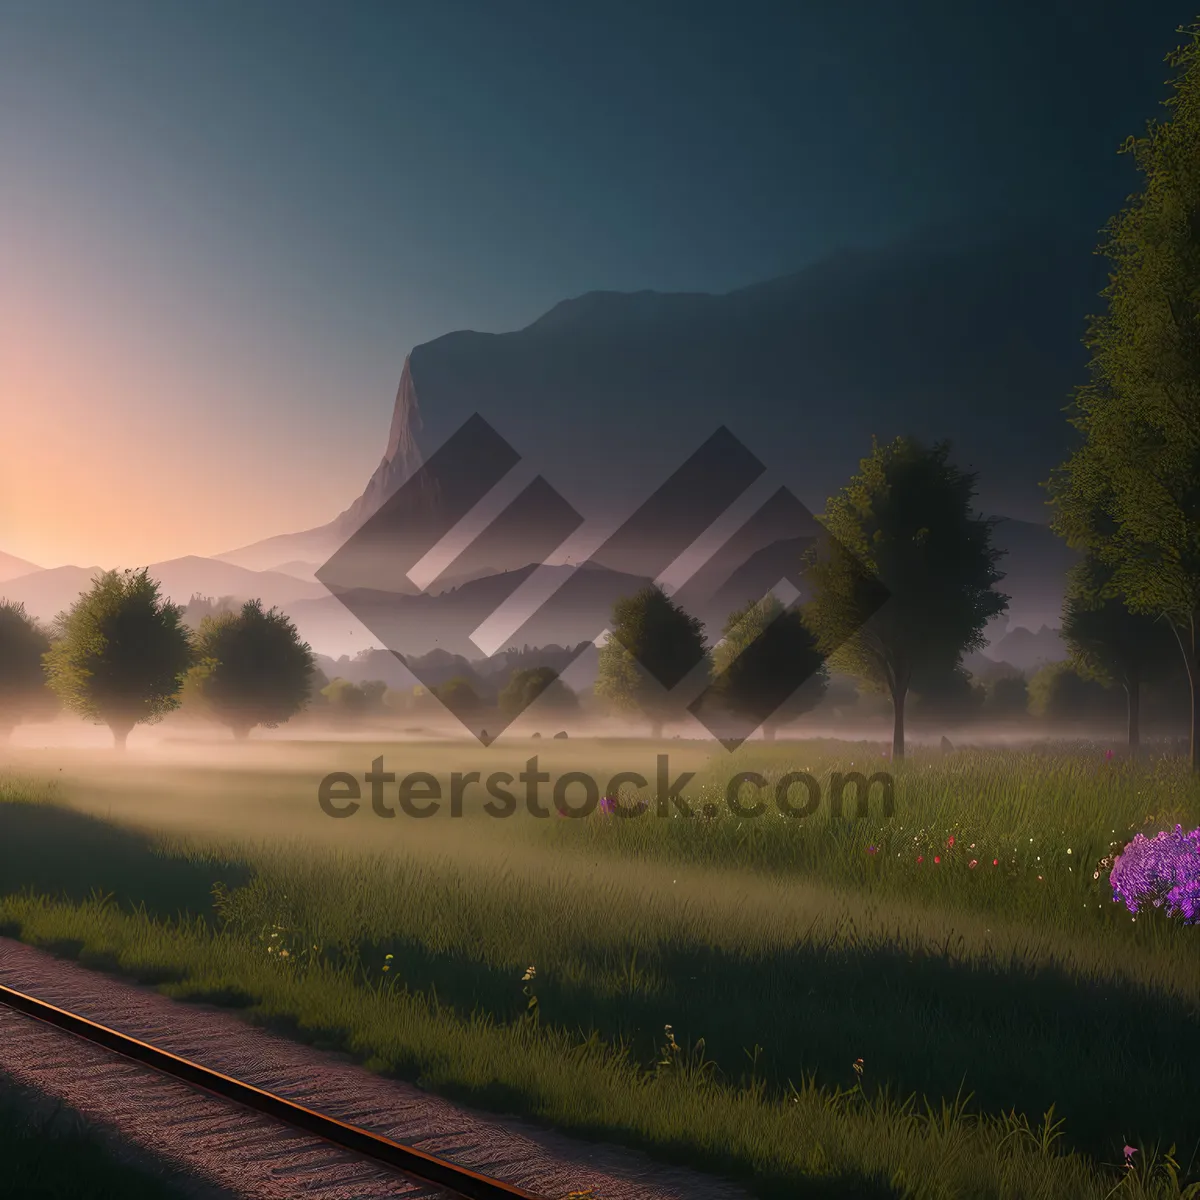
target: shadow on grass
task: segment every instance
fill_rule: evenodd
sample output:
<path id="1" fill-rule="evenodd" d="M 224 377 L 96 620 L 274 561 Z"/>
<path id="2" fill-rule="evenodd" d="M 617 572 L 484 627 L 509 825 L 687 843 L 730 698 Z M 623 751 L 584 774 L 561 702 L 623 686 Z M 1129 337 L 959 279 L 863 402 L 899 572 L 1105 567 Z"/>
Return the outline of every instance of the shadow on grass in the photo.
<path id="1" fill-rule="evenodd" d="M 204 860 L 162 852 L 149 837 L 68 809 L 47 804 L 0 803 L 0 895 L 30 891 L 50 898 L 79 903 L 98 893 L 109 895 L 127 912 L 143 906 L 150 916 L 168 920 L 182 914 L 215 922 L 212 887 L 218 879 L 232 887 L 243 886 L 254 872 L 244 864 Z"/>
<path id="2" fill-rule="evenodd" d="M 734 1082 L 755 1074 L 777 1091 L 813 1071 L 824 1086 L 852 1086 L 854 1059 L 864 1060 L 866 1090 L 886 1084 L 892 1094 L 953 1098 L 961 1087 L 974 1094 L 973 1108 L 996 1112 L 1015 1108 L 1035 1121 L 1052 1106 L 1066 1121 L 1066 1140 L 1086 1153 L 1109 1157 L 1132 1137 L 1190 1149 L 1197 1135 L 1187 1114 L 1200 1111 L 1200 1078 L 1187 1065 L 1200 1060 L 1200 1015 L 1194 1005 L 1115 978 L 1091 984 L 1055 969 L 1014 962 L 966 963 L 932 953 L 912 954 L 899 948 L 837 949 L 800 945 L 773 954 L 734 954 L 707 947 L 664 947 L 643 963 L 662 984 L 658 990 L 597 994 L 598 963 L 572 981 L 557 978 L 552 964 L 540 965 L 535 987 L 543 1022 L 628 1042 L 639 1060 L 652 1062 L 668 1023 L 681 1041 L 704 1040 L 704 1053 Z M 437 954 L 416 941 L 399 940 L 362 946 L 362 962 L 378 963 L 391 952 L 396 976 L 412 991 L 430 991 L 462 1015 L 481 1010 L 504 1022 L 518 1019 L 526 1003 L 518 977 L 457 954 Z"/>

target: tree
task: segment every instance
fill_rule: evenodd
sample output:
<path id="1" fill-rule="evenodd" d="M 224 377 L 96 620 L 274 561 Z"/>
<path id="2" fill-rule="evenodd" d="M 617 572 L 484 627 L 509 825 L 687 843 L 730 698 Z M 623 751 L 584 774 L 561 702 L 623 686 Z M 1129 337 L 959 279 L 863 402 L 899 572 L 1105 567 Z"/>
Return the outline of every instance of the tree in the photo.
<path id="1" fill-rule="evenodd" d="M 893 760 L 903 759 L 905 740 L 905 703 L 915 678 L 955 670 L 965 652 L 983 647 L 985 624 L 1005 609 L 1008 598 L 993 589 L 1002 576 L 995 568 L 1002 553 L 990 544 L 994 520 L 974 515 L 975 476 L 950 464 L 948 442 L 927 448 L 905 437 L 884 445 L 876 443 L 851 482 L 828 503 L 821 523 L 832 537 L 811 554 L 809 578 L 816 590 L 806 615 L 832 666 L 853 674 L 890 697 L 893 714 Z M 887 592 L 881 604 L 880 584 Z"/>
<path id="2" fill-rule="evenodd" d="M 1130 750 L 1136 754 L 1140 743 L 1141 686 L 1164 672 L 1172 652 L 1178 654 L 1166 622 L 1142 613 L 1131 612 L 1123 597 L 1111 590 L 1115 570 L 1093 551 L 1072 569 L 1064 602 L 1062 636 L 1081 675 L 1105 686 L 1120 685 L 1126 695 L 1127 737 Z"/>
<path id="3" fill-rule="evenodd" d="M 765 740 L 773 740 L 777 726 L 811 709 L 822 700 L 829 678 L 815 635 L 809 629 L 799 611 L 786 608 L 773 594 L 733 612 L 724 626 L 722 639 L 713 650 L 714 691 L 718 699 L 735 711 L 760 721 Z"/>
<path id="4" fill-rule="evenodd" d="M 557 671 L 550 667 L 535 667 L 515 670 L 499 694 L 498 707 L 506 717 L 515 718 L 536 701 L 547 709 L 560 712 L 573 711 L 578 708 L 578 699 L 575 693 L 559 679 Z"/>
<path id="5" fill-rule="evenodd" d="M 1023 716 L 1028 712 L 1029 700 L 1029 691 L 1026 679 L 1021 675 L 1002 675 L 993 679 L 987 687 L 987 697 L 984 709 L 991 715 L 1001 719 Z"/>
<path id="6" fill-rule="evenodd" d="M 1120 712 L 1114 702 L 1117 693 L 1093 679 L 1084 676 L 1071 661 L 1061 661 L 1046 665 L 1035 672 L 1028 684 L 1029 710 L 1032 715 L 1053 721 L 1075 723 L 1111 719 Z"/>
<path id="7" fill-rule="evenodd" d="M 650 720 L 653 737 L 660 738 L 664 722 L 678 713 L 680 705 L 672 699 L 669 691 L 706 657 L 703 623 L 672 602 L 658 585 L 650 585 L 631 596 L 619 599 L 614 605 L 611 635 L 600 649 L 596 694 L 621 712 L 642 711 Z"/>
<path id="8" fill-rule="evenodd" d="M 315 660 L 309 646 L 300 640 L 295 626 L 284 614 L 273 608 L 265 612 L 260 600 L 246 602 L 239 612 L 203 617 L 196 642 L 197 688 L 212 716 L 232 730 L 235 738 L 245 739 L 255 726 L 276 727 L 298 713 L 307 702 Z"/>
<path id="9" fill-rule="evenodd" d="M 1091 318 L 1085 342 L 1091 353 L 1089 380 L 1074 395 L 1071 421 L 1084 436 L 1081 445 L 1049 481 L 1056 530 L 1074 546 L 1093 551 L 1113 571 L 1111 588 L 1133 612 L 1164 619 L 1173 631 L 1189 675 L 1191 700 L 1191 763 L 1200 773 L 1200 26 L 1169 59 L 1175 72 L 1166 121 L 1149 121 L 1145 134 L 1123 144 L 1144 179 L 1143 188 L 1107 226 L 1101 252 L 1111 261 L 1105 313 Z"/>
<path id="10" fill-rule="evenodd" d="M 912 717 L 929 723 L 961 725 L 978 717 L 982 712 L 986 697 L 986 687 L 974 682 L 969 672 L 959 665 L 947 670 L 943 668 L 928 672 L 916 671 L 911 685 Z"/>
<path id="11" fill-rule="evenodd" d="M 476 712 L 484 707 L 483 701 L 469 680 L 462 677 L 454 677 L 434 689 L 437 697 L 446 708 L 456 716 L 462 717 Z"/>
<path id="12" fill-rule="evenodd" d="M 329 714 L 341 720 L 352 720 L 360 718 L 366 713 L 367 705 L 366 698 L 362 690 L 355 684 L 341 677 L 337 677 L 319 692 L 324 697 Z"/>
<path id="13" fill-rule="evenodd" d="M 182 681 L 193 662 L 190 638 L 182 620 L 182 608 L 160 599 L 159 586 L 144 570 L 102 573 L 69 611 L 59 615 L 55 624 L 55 640 L 45 658 L 49 684 L 66 707 L 88 719 L 110 726 L 117 749 L 124 749 L 129 732 L 139 723 L 153 723 L 178 706 Z"/>
<path id="14" fill-rule="evenodd" d="M 5 601 L 0 603 L 0 738 L 7 738 L 15 726 L 23 720 L 52 714 L 54 707 L 54 694 L 48 690 L 42 658 L 51 646 L 49 635 L 36 620 L 27 614 L 23 604 Z"/>

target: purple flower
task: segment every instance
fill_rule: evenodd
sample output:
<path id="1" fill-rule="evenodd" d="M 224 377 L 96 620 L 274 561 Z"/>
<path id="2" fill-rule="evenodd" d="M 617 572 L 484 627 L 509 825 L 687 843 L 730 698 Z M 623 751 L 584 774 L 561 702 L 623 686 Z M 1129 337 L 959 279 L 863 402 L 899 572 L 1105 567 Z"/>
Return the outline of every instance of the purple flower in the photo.
<path id="1" fill-rule="evenodd" d="M 1187 924 L 1200 922 L 1200 828 L 1185 833 L 1179 824 L 1173 831 L 1163 831 L 1150 839 L 1138 833 L 1115 859 L 1110 875 L 1114 901 L 1122 901 L 1128 910 L 1135 914 L 1146 905 L 1162 909 L 1170 916 L 1181 916 Z"/>
<path id="2" fill-rule="evenodd" d="M 600 800 L 600 810 L 607 815 L 611 815 L 615 812 L 617 805 L 617 798 L 606 795 Z"/>

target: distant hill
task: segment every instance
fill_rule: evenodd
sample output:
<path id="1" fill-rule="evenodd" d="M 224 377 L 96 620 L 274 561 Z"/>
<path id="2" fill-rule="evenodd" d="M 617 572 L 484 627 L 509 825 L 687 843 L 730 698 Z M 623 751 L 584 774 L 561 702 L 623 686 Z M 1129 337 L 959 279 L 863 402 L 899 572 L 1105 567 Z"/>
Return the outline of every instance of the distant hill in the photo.
<path id="1" fill-rule="evenodd" d="M 35 564 L 0 551 L 0 583 L 40 570 Z"/>
<path id="2" fill-rule="evenodd" d="M 289 610 L 296 602 L 328 595 L 326 589 L 316 581 L 309 582 L 277 572 L 254 572 L 218 560 L 189 556 L 149 565 L 149 573 L 161 584 L 164 595 L 175 603 L 184 604 L 195 594 L 217 597 L 232 596 L 239 600 L 261 598 L 267 607 L 276 606 Z M 67 566 L 33 572 L 0 584 L 0 597 L 22 602 L 31 614 L 47 622 L 73 604 L 103 568 Z"/>

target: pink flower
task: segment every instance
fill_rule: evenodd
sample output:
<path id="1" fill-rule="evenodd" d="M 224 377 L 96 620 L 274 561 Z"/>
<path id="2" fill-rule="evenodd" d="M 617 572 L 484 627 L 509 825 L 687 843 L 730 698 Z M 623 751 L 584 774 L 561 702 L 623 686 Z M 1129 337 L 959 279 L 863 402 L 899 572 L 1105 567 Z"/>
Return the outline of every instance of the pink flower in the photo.
<path id="1" fill-rule="evenodd" d="M 1106 761 L 1111 760 L 1113 756 L 1113 752 L 1110 748 L 1105 751 L 1105 757 Z"/>
<path id="2" fill-rule="evenodd" d="M 876 846 L 872 845 L 866 848 L 866 853 L 870 855 L 874 855 L 878 852 Z"/>
<path id="3" fill-rule="evenodd" d="M 1128 1145 L 1124 1145 L 1124 1154 L 1127 1164 L 1132 1165 L 1131 1162 L 1133 1156 L 1138 1152 L 1138 1148 Z"/>
<path id="4" fill-rule="evenodd" d="M 993 862 L 993 866 L 997 866 L 998 864 L 998 859 L 994 859 Z"/>
<path id="5" fill-rule="evenodd" d="M 968 867 L 974 869 L 977 865 L 977 860 L 973 859 L 969 862 Z"/>
<path id="6" fill-rule="evenodd" d="M 952 834 L 948 839 L 947 843 L 948 847 L 953 847 L 955 842 L 955 838 Z"/>
<path id="7" fill-rule="evenodd" d="M 940 860 L 940 856 L 935 856 L 933 862 L 934 860 L 935 864 L 940 864 L 941 858 Z"/>
<path id="8" fill-rule="evenodd" d="M 916 860 L 918 864 L 923 863 L 924 859 L 923 855 L 918 855 Z"/>

